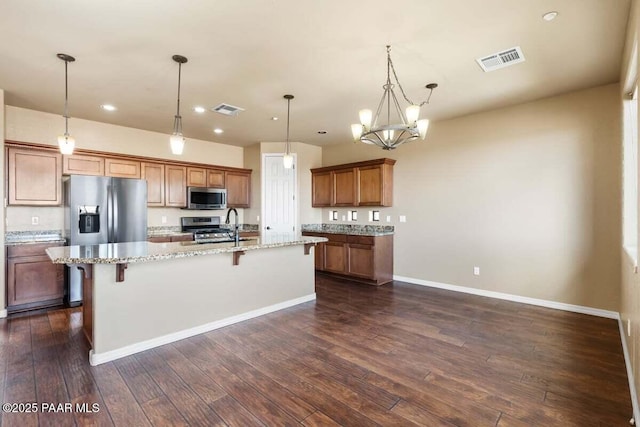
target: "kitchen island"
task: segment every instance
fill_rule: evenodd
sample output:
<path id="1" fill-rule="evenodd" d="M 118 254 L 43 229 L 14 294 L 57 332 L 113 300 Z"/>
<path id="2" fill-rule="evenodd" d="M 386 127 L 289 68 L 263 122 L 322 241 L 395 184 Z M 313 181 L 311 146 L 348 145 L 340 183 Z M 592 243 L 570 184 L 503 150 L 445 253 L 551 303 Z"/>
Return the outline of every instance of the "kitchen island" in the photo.
<path id="1" fill-rule="evenodd" d="M 53 263 L 77 266 L 84 271 L 83 290 L 83 320 L 85 333 L 92 346 L 89 357 L 93 366 L 141 351 L 315 299 L 314 260 L 309 254 L 312 247 L 327 239 L 289 235 L 280 235 L 273 237 L 226 243 L 198 244 L 191 242 L 156 243 L 138 242 L 49 248 L 47 252 Z"/>

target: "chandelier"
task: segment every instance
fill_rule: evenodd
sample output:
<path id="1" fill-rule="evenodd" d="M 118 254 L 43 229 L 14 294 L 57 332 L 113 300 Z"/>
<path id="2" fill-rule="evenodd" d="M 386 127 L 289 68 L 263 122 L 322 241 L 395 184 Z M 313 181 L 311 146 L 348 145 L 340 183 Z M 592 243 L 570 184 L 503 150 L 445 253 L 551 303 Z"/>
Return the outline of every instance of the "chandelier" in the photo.
<path id="1" fill-rule="evenodd" d="M 351 125 L 354 142 L 360 141 L 366 144 L 376 145 L 386 150 L 391 150 L 405 143 L 419 138 L 425 139 L 430 120 L 424 119 L 419 120 L 420 109 L 423 105 L 428 104 L 433 91 L 438 85 L 434 83 L 427 84 L 426 88 L 430 90 L 427 100 L 419 104 L 412 102 L 405 93 L 398 79 L 390 54 L 391 46 L 387 44 L 387 79 L 383 87 L 384 91 L 374 118 L 372 110 L 364 109 L 359 112 L 360 123 Z M 403 97 L 409 104 L 404 113 L 393 90 L 395 86 L 391 81 L 391 72 Z M 401 123 L 391 124 L 392 109 Z"/>

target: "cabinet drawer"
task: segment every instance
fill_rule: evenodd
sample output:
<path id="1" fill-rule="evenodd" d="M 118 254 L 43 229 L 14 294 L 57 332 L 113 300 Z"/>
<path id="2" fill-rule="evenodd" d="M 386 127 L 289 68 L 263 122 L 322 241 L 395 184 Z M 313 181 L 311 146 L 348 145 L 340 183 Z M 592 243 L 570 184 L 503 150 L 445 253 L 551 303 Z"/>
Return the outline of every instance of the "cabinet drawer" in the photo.
<path id="1" fill-rule="evenodd" d="M 154 243 L 166 243 L 171 242 L 171 237 L 169 236 L 151 236 L 153 237 L 148 237 L 148 241 Z"/>
<path id="2" fill-rule="evenodd" d="M 51 247 L 59 246 L 63 246 L 63 244 L 55 244 L 45 243 L 43 244 L 30 244 L 11 246 L 7 246 L 6 251 L 8 258 L 20 257 L 33 256 L 47 256 L 44 249 Z"/>
<path id="3" fill-rule="evenodd" d="M 347 235 L 343 234 L 325 234 L 321 237 L 325 237 L 331 242 L 339 242 L 346 243 L 347 241 Z"/>
<path id="4" fill-rule="evenodd" d="M 373 236 L 364 236 L 352 235 L 348 235 L 347 237 L 347 241 L 348 243 L 352 243 L 366 245 L 374 245 L 375 239 Z"/>

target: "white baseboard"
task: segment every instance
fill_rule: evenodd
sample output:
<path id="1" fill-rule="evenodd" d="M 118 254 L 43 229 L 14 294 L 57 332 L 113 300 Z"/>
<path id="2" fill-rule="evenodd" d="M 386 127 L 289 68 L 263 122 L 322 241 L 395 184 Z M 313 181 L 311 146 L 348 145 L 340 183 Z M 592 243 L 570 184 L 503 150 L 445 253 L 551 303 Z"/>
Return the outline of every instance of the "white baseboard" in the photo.
<path id="1" fill-rule="evenodd" d="M 539 306 L 560 310 L 584 314 L 613 319 L 619 319 L 618 312 L 577 305 L 563 303 L 547 300 L 533 298 L 516 295 L 473 288 L 430 281 L 401 276 L 394 275 L 393 278 L 395 280 L 423 286 L 431 287 L 464 293 L 510 301 Z"/>
<path id="2" fill-rule="evenodd" d="M 0 310 L 0 318 L 6 318 L 8 314 L 6 309 L 2 309 L 4 310 Z"/>
<path id="3" fill-rule="evenodd" d="M 640 410 L 638 406 L 638 401 L 633 372 L 630 355 L 629 354 L 625 336 L 625 329 L 621 318 L 618 314 L 618 323 L 620 335 L 622 343 L 624 357 L 627 374 L 628 379 L 634 418 L 637 423 L 640 419 Z"/>
<path id="4" fill-rule="evenodd" d="M 92 349 L 89 353 L 89 360 L 91 365 L 95 366 L 133 354 L 190 337 L 196 335 L 204 333 L 227 326 L 290 307 L 316 299 L 316 293 L 308 295 L 248 312 L 180 331 L 155 338 L 102 353 L 96 354 Z"/>

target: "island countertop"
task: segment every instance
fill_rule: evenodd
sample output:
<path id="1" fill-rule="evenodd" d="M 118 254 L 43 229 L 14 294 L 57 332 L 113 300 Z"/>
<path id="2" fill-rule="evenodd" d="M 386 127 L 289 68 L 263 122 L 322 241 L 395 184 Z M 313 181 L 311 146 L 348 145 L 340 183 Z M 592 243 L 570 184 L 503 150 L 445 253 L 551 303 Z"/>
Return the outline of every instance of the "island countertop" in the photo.
<path id="1" fill-rule="evenodd" d="M 137 242 L 115 243 L 81 246 L 64 246 L 48 248 L 46 251 L 53 263 L 58 264 L 112 264 L 135 263 L 154 261 L 241 251 L 248 251 L 298 245 L 313 245 L 319 243 L 326 242 L 327 238 L 286 234 L 288 235 L 278 235 L 242 241 L 237 245 L 233 242 L 217 243 L 174 242 L 168 243 L 154 243 L 145 241 Z"/>

